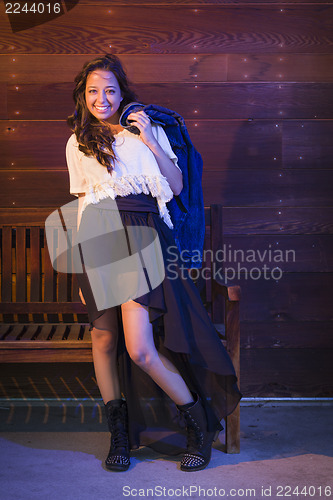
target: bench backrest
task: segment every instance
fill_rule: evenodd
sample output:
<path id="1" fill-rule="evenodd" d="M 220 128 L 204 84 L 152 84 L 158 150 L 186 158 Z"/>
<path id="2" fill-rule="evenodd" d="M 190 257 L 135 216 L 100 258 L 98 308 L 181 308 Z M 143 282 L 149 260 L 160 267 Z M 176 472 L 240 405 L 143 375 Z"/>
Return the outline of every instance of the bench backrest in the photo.
<path id="1" fill-rule="evenodd" d="M 47 246 L 44 226 L 22 225 L 4 225 L 0 227 L 1 237 L 1 295 L 0 312 L 3 322 L 8 323 L 18 322 L 23 323 L 84 323 L 88 322 L 86 311 L 79 298 L 77 280 L 73 274 L 56 272 L 52 266 Z M 205 209 L 206 229 L 205 250 L 210 249 L 214 256 L 217 249 L 222 248 L 222 205 L 213 205 Z M 211 304 L 211 282 L 207 273 L 204 274 L 195 268 L 191 273 L 200 291 L 202 299 L 208 310 L 219 322 L 223 317 L 223 302 Z M 207 253 L 202 268 L 211 267 L 212 263 L 211 254 Z M 53 237 L 57 238 L 56 229 Z"/>

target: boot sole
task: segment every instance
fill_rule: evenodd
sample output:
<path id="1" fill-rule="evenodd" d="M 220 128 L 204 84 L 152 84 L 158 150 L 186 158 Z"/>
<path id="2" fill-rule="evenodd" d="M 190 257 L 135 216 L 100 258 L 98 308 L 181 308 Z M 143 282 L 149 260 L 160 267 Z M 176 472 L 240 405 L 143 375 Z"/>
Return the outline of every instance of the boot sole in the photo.
<path id="1" fill-rule="evenodd" d="M 180 470 L 186 472 L 193 472 L 202 470 L 206 468 L 209 464 L 209 462 L 205 463 L 200 466 L 185 468 L 187 467 L 180 466 Z"/>
<path id="2" fill-rule="evenodd" d="M 106 465 L 105 463 L 105 467 L 109 470 L 115 472 L 123 472 L 128 470 L 130 466 L 130 464 L 126 465 L 121 465 L 120 463 L 118 467 L 118 465 Z"/>

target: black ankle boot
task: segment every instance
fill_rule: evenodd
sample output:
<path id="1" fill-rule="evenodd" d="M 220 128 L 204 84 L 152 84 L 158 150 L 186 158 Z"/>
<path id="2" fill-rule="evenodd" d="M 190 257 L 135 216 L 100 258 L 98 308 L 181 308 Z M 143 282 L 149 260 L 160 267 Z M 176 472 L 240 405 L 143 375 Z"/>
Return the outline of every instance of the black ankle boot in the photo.
<path id="1" fill-rule="evenodd" d="M 109 452 L 105 462 L 106 468 L 113 471 L 125 471 L 129 468 L 130 462 L 129 453 L 128 430 L 128 423 L 127 406 L 126 401 L 119 399 L 108 401 L 104 406 L 108 425 L 111 435 L 111 443 Z"/>
<path id="2" fill-rule="evenodd" d="M 200 399 L 197 395 L 195 401 L 188 409 L 188 405 L 184 405 L 184 407 L 176 405 L 180 412 L 185 418 L 187 434 L 187 450 L 182 458 L 180 467 L 182 471 L 196 471 L 204 469 L 210 463 L 212 443 L 218 438 L 219 431 L 208 432 L 206 414 Z"/>

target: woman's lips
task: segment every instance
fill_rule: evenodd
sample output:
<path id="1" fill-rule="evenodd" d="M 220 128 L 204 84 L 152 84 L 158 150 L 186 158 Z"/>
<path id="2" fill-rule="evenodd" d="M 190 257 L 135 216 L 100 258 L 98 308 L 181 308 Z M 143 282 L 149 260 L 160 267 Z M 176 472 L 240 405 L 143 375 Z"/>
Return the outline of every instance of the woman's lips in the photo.
<path id="1" fill-rule="evenodd" d="M 104 112 L 108 110 L 109 108 L 110 110 L 110 106 L 109 105 L 105 106 L 98 106 L 94 105 L 95 109 L 100 112 Z"/>

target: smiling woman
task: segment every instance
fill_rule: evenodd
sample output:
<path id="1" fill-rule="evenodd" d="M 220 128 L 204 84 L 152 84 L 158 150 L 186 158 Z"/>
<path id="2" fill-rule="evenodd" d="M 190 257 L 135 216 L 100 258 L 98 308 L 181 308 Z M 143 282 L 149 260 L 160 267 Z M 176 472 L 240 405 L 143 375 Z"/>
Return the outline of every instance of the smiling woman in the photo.
<path id="1" fill-rule="evenodd" d="M 237 386 L 234 368 L 202 303 L 198 292 L 188 273 L 182 269 L 180 255 L 170 274 L 168 263 L 168 247 L 176 248 L 172 221 L 166 204 L 183 189 L 183 174 L 163 127 L 152 122 L 144 111 L 133 112 L 127 117 L 140 133 L 135 134 L 122 127 L 119 120 L 124 107 L 137 98 L 129 87 L 125 73 L 118 58 L 113 55 L 107 55 L 86 64 L 77 77 L 74 92 L 75 112 L 67 120 L 73 132 L 67 143 L 66 151 L 70 180 L 70 192 L 79 196 L 78 237 L 82 271 L 77 276 L 91 324 L 92 350 L 96 379 L 104 402 L 111 438 L 110 450 L 105 463 L 107 468 L 114 471 L 127 470 L 130 464 L 130 449 L 145 444 L 165 452 L 170 450 L 170 430 L 174 431 L 172 415 L 175 409 L 185 417 L 187 431 L 187 449 L 181 461 L 181 471 L 195 471 L 205 468 L 210 460 L 212 443 L 222 428 L 220 421 L 235 409 L 241 396 Z M 147 258 L 147 232 L 158 242 L 160 251 Z M 182 435 L 178 431 L 172 437 L 171 455 L 181 451 Z M 156 403 L 156 419 L 151 423 L 152 407 Z M 125 243 L 120 252 L 121 241 Z"/>
<path id="2" fill-rule="evenodd" d="M 118 81 L 114 74 L 111 72 L 103 70 L 95 70 L 88 75 L 86 88 L 85 97 L 88 110 L 99 120 L 104 120 L 111 124 L 115 125 L 119 124 L 119 108 L 120 104 L 123 99 Z"/>

